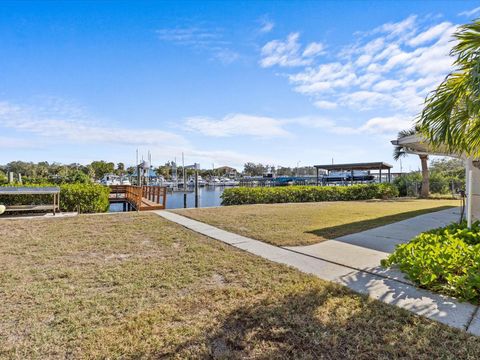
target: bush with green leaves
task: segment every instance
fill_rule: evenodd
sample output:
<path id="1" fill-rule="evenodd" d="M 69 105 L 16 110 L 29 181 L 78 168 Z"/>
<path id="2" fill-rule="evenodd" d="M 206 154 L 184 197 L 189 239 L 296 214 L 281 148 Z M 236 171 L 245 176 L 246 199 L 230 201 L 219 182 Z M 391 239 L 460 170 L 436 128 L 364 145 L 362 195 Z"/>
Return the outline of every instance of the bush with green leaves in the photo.
<path id="1" fill-rule="evenodd" d="M 417 172 L 412 172 L 407 174 L 403 174 L 397 177 L 393 180 L 393 184 L 398 188 L 399 192 L 399 196 L 414 196 L 418 195 L 422 181 L 422 176 L 420 172 L 416 171 Z"/>
<path id="2" fill-rule="evenodd" d="M 60 186 L 60 207 L 61 211 L 78 211 L 82 213 L 89 213 L 104 212 L 108 211 L 109 205 L 109 201 L 108 197 L 110 192 L 110 188 L 98 184 L 89 183 L 85 184 L 64 184 Z M 29 205 L 48 204 L 53 202 L 53 195 L 0 195 L 0 204 L 7 205 Z M 50 186 L 56 186 L 51 184 L 43 184 L 39 185 L 34 185 L 43 187 Z M 14 186 L 22 186 L 18 184 Z"/>
<path id="3" fill-rule="evenodd" d="M 446 227 L 433 230 L 420 234 L 414 238 L 408 243 L 397 246 L 395 252 L 382 262 L 382 266 L 397 266 L 411 280 L 422 287 L 461 299 L 476 303 L 480 302 L 480 222 L 475 222 L 469 230 L 464 222 L 460 224 L 453 224 Z"/>
<path id="4" fill-rule="evenodd" d="M 242 187 L 226 189 L 222 195 L 222 205 L 264 204 L 269 203 L 311 202 L 330 201 L 348 201 L 353 200 L 386 199 L 398 196 L 398 191 L 396 187 L 390 184 L 370 184 L 346 186 L 297 186 L 275 187 Z"/>
<path id="5" fill-rule="evenodd" d="M 107 212 L 109 208 L 109 198 L 110 189 L 105 186 L 97 184 L 66 184 L 61 185 L 60 204 L 61 211 L 78 211 L 81 213 L 90 213 Z"/>
<path id="6" fill-rule="evenodd" d="M 430 192 L 434 194 L 448 194 L 452 192 L 451 187 L 451 181 L 445 176 L 441 173 L 437 171 L 434 171 L 430 173 Z"/>

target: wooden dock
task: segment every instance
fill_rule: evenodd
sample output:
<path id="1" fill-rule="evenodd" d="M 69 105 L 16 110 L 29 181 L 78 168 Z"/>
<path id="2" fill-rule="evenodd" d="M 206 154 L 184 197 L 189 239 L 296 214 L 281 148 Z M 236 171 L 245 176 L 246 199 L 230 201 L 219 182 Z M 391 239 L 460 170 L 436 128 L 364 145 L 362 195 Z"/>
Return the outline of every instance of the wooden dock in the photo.
<path id="1" fill-rule="evenodd" d="M 166 187 L 154 186 L 144 186 L 122 185 L 109 185 L 111 192 L 110 191 L 109 199 L 110 203 L 124 203 L 136 210 L 139 211 L 158 210 L 165 209 L 166 205 Z"/>

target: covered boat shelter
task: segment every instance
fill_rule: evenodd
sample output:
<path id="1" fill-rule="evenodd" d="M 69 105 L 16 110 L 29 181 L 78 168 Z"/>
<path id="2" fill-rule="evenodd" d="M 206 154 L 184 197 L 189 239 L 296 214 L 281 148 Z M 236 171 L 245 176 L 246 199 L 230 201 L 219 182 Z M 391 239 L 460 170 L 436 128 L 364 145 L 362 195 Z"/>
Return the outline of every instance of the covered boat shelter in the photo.
<path id="1" fill-rule="evenodd" d="M 354 163 L 336 164 L 314 165 L 316 169 L 316 178 L 317 186 L 319 183 L 319 170 L 326 170 L 329 176 L 331 171 L 337 171 L 341 172 L 348 171 L 351 173 L 351 181 L 352 185 L 354 181 L 354 171 L 378 171 L 379 177 L 379 182 L 382 182 L 382 171 L 386 170 L 387 180 L 389 183 L 391 180 L 391 170 L 393 166 L 387 163 L 383 162 L 367 162 L 363 163 Z"/>
<path id="2" fill-rule="evenodd" d="M 419 155 L 447 156 L 462 159 L 465 165 L 466 171 L 466 206 L 467 212 L 466 216 L 469 228 L 471 226 L 472 220 L 480 220 L 480 161 L 471 157 L 468 157 L 463 154 L 457 154 L 449 152 L 446 146 L 437 146 L 433 147 L 429 142 L 420 135 L 415 134 L 392 140 L 391 143 L 396 146 L 402 146 L 407 153 Z"/>

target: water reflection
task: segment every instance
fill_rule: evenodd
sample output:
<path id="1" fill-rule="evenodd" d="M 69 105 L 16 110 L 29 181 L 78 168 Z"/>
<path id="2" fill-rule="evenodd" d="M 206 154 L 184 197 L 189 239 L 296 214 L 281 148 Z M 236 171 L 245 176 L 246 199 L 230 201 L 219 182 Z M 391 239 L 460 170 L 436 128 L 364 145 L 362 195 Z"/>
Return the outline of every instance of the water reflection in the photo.
<path id="1" fill-rule="evenodd" d="M 203 187 L 199 188 L 199 207 L 204 207 L 221 206 L 221 199 L 220 197 L 226 187 L 221 187 Z M 168 192 L 167 196 L 166 209 L 184 208 L 184 192 Z M 195 205 L 195 199 L 194 192 L 187 192 L 187 207 L 192 209 Z M 114 203 L 110 205 L 110 212 L 119 212 L 123 211 L 123 205 L 120 203 Z"/>

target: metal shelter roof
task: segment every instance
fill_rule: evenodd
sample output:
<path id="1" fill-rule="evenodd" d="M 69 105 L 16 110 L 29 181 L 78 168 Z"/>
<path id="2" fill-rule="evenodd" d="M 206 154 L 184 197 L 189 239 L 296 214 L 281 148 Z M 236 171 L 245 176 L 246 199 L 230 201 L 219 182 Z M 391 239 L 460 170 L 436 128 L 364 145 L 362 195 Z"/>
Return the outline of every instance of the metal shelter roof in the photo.
<path id="1" fill-rule="evenodd" d="M 0 187 L 0 195 L 32 195 L 36 194 L 40 195 L 49 194 L 56 194 L 60 193 L 60 187 L 25 187 L 27 186 L 20 187 L 8 186 L 6 187 Z"/>
<path id="2" fill-rule="evenodd" d="M 336 164 L 314 165 L 315 168 L 320 169 L 337 171 L 348 170 L 369 170 L 390 169 L 394 167 L 388 163 L 382 162 L 367 162 L 365 163 L 356 163 Z"/>
<path id="3" fill-rule="evenodd" d="M 429 144 L 428 140 L 424 139 L 421 135 L 415 134 L 403 137 L 391 141 L 392 145 L 399 146 L 403 146 L 406 152 L 411 154 L 424 155 L 448 156 L 455 157 L 462 157 L 458 154 L 453 154 L 449 152 L 446 146 L 440 146 L 434 147 Z"/>

